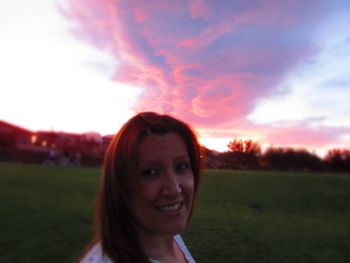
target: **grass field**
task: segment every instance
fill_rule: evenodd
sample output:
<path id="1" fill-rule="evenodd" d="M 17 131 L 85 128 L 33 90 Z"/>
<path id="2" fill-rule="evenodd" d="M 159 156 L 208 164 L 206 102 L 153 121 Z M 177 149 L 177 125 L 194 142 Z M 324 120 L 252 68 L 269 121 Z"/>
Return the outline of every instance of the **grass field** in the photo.
<path id="1" fill-rule="evenodd" d="M 224 171 L 207 171 L 190 226 L 183 236 L 190 250 L 197 262 L 325 262 L 350 262 L 350 175 L 264 172 Z M 100 170 L 95 168 L 53 167 L 7 164 L 0 164 L 0 262 L 74 262 L 79 253 L 91 236 L 91 216 Z"/>

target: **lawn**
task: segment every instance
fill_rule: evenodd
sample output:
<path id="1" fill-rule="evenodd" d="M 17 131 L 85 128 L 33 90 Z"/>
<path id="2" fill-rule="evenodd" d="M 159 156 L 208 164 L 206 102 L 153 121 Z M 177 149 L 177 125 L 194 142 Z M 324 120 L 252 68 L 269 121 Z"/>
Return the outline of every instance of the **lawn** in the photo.
<path id="1" fill-rule="evenodd" d="M 350 175 L 269 172 L 213 171 L 206 172 L 190 226 L 183 236 L 190 250 L 197 262 L 336 262 L 350 262 Z M 91 222 L 94 199 L 99 179 L 100 168 L 51 167 L 11 164 L 0 164 L 0 262 L 74 262 L 81 250 L 91 237 Z"/>

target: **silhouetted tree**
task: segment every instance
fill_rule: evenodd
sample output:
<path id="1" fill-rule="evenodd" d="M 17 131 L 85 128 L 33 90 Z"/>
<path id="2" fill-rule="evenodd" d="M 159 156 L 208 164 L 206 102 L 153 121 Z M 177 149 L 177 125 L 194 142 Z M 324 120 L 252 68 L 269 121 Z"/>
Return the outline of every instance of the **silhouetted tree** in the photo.
<path id="1" fill-rule="evenodd" d="M 325 157 L 326 164 L 327 163 L 332 171 L 339 172 L 349 172 L 350 170 L 350 150 L 340 149 L 332 149 L 331 151 L 330 149 Z"/>
<path id="2" fill-rule="evenodd" d="M 228 143 L 228 151 L 219 153 L 202 146 L 202 150 L 205 166 L 207 168 L 230 169 L 254 169 L 277 170 L 304 171 L 317 171 L 317 172 L 329 170 L 336 172 L 350 172 L 350 150 L 340 149 L 331 149 L 323 160 L 315 154 L 310 152 L 305 149 L 286 148 L 278 147 L 269 147 L 262 155 L 261 149 L 259 144 L 251 140 L 234 139 Z"/>
<path id="3" fill-rule="evenodd" d="M 282 148 L 275 148 L 271 147 L 266 150 L 262 158 L 268 169 L 287 170 L 312 171 L 321 171 L 324 166 L 321 159 L 316 155 L 311 153 L 304 149 Z"/>
<path id="4" fill-rule="evenodd" d="M 228 145 L 229 151 L 223 154 L 222 158 L 224 162 L 228 167 L 226 168 L 243 169 L 259 169 L 259 158 L 261 154 L 261 148 L 259 144 L 251 140 L 244 140 L 235 138 L 232 142 L 231 140 Z"/>
<path id="5" fill-rule="evenodd" d="M 256 154 L 256 155 L 260 154 L 261 150 L 261 148 L 259 144 L 251 140 L 244 140 L 235 138 L 234 140 L 229 142 L 228 147 L 231 152 L 240 152 L 248 154 Z"/>
<path id="6" fill-rule="evenodd" d="M 212 150 L 207 148 L 203 145 L 201 145 L 201 155 L 203 159 L 203 162 L 204 168 L 218 168 L 215 164 L 215 152 Z"/>

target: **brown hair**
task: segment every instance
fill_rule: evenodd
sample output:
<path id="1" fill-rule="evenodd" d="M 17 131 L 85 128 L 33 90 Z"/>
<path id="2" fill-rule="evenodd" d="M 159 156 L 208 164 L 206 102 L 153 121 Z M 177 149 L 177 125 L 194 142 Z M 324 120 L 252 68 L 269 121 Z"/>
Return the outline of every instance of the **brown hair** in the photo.
<path id="1" fill-rule="evenodd" d="M 201 178 L 201 163 L 200 146 L 194 132 L 187 124 L 168 115 L 162 115 L 151 112 L 146 112 L 138 114 L 125 123 L 118 133 L 114 137 L 109 146 L 105 155 L 103 173 L 98 194 L 95 215 L 95 242 L 100 241 L 103 254 L 107 255 L 112 261 L 117 262 L 129 263 L 134 262 L 149 262 L 149 260 L 141 248 L 134 229 L 131 222 L 128 199 L 129 191 L 127 181 L 129 174 L 134 172 L 136 165 L 136 149 L 140 139 L 151 134 L 162 135 L 173 132 L 182 137 L 187 147 L 191 163 L 191 166 L 194 177 L 194 200 L 196 195 Z M 191 211 L 193 207 L 193 200 Z"/>

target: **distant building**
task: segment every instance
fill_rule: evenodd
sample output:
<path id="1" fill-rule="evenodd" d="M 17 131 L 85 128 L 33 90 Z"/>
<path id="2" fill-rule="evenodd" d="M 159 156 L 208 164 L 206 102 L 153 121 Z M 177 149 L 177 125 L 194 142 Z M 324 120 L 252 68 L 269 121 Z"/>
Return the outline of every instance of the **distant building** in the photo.
<path id="1" fill-rule="evenodd" d="M 108 147 L 114 136 L 115 135 L 106 135 L 102 137 L 102 146 L 104 150 L 105 151 Z"/>
<path id="2" fill-rule="evenodd" d="M 72 133 L 48 131 L 40 131 L 34 132 L 24 128 L 2 121 L 0 121 L 0 161 L 10 161 L 42 163 L 48 163 L 68 165 L 78 165 L 82 164 L 91 165 L 99 165 L 102 161 L 104 150 L 104 139 L 97 133 L 76 134 Z"/>
<path id="3" fill-rule="evenodd" d="M 36 145 L 32 143 L 34 136 L 33 132 L 27 129 L 2 121 L 0 121 L 0 161 L 18 162 L 31 163 L 39 163 L 46 157 L 48 153 L 48 149 L 42 146 Z"/>
<path id="4" fill-rule="evenodd" d="M 12 124 L 0 120 L 0 147 L 5 148 L 9 148 L 18 149 L 25 148 L 29 145 L 31 144 L 32 132 L 33 131 L 28 130 Z"/>

